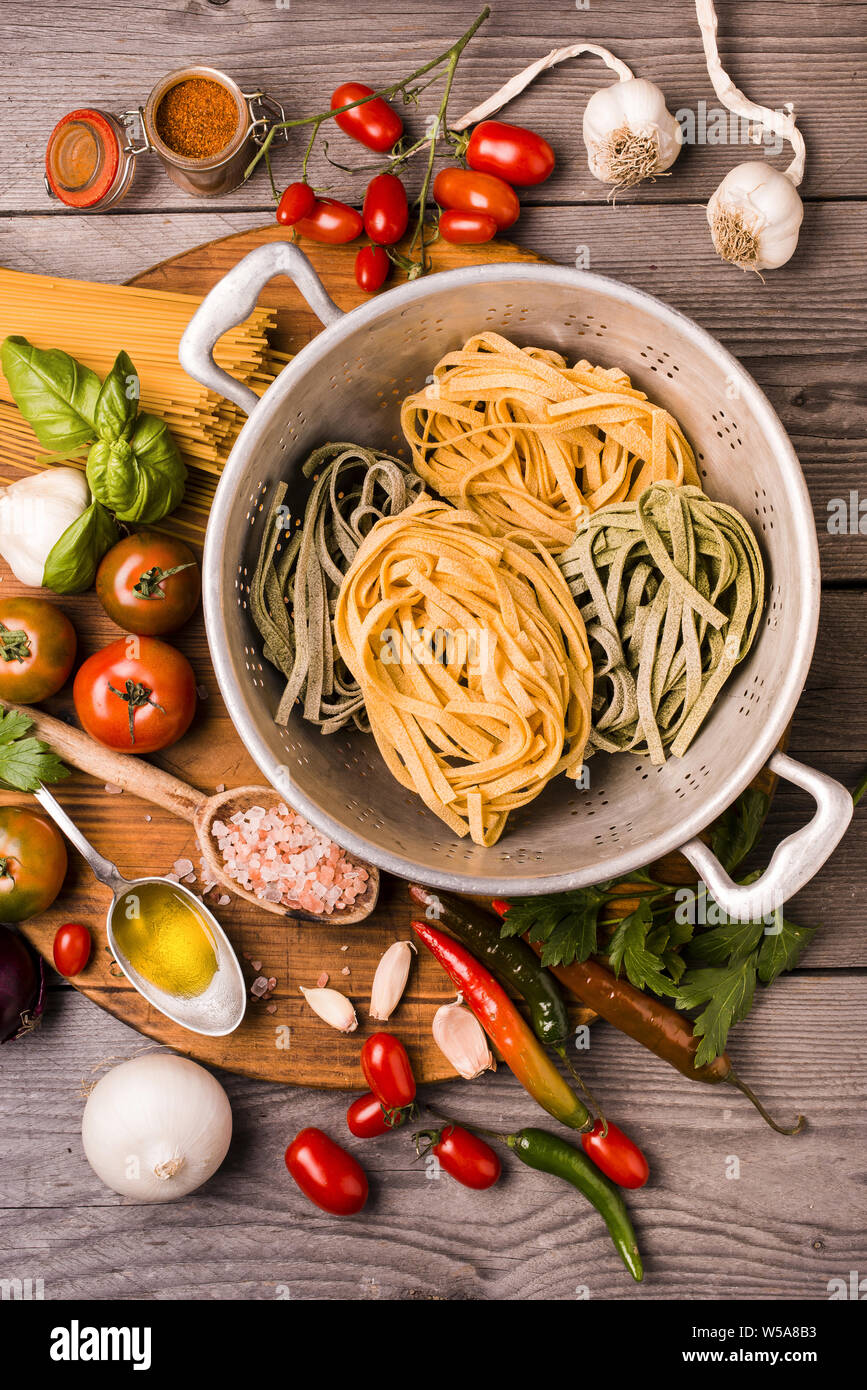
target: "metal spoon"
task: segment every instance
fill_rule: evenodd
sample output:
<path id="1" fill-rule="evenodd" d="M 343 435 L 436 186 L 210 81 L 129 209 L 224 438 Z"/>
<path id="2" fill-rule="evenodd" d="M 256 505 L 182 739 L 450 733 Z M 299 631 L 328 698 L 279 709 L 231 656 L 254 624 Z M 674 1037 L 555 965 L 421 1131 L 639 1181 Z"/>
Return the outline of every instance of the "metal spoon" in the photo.
<path id="1" fill-rule="evenodd" d="M 107 914 L 106 929 L 109 948 L 128 980 L 151 1005 L 176 1023 L 191 1031 L 208 1036 L 222 1036 L 233 1032 L 242 1021 L 246 1007 L 246 988 L 239 962 L 224 930 L 208 908 L 185 887 L 159 875 L 127 881 L 114 864 L 100 855 L 49 791 L 43 786 L 35 795 L 40 804 L 87 861 L 97 879 L 111 890 L 113 898 Z M 117 903 L 144 883 L 165 883 L 168 888 L 189 900 L 192 911 L 205 922 L 212 936 L 217 963 L 217 969 L 207 989 L 191 999 L 168 994 L 139 974 L 126 958 L 115 937 L 112 917 Z"/>
<path id="2" fill-rule="evenodd" d="M 364 893 L 348 908 L 319 915 L 262 900 L 233 880 L 227 872 L 211 831 L 214 821 L 227 821 L 237 811 L 245 811 L 255 805 L 270 806 L 283 799 L 274 789 L 256 785 L 230 789 L 218 794 L 207 795 L 137 756 L 113 751 L 96 743 L 82 732 L 37 709 L 29 708 L 19 710 L 32 722 L 34 734 L 48 742 L 59 756 L 80 770 L 167 809 L 193 825 L 201 852 L 214 882 L 262 910 L 284 917 L 342 925 L 354 924 L 366 918 L 376 905 L 379 891 L 379 870 L 364 862 L 368 877 Z M 3 708 L 16 710 L 20 707 L 8 702 L 0 702 Z"/>

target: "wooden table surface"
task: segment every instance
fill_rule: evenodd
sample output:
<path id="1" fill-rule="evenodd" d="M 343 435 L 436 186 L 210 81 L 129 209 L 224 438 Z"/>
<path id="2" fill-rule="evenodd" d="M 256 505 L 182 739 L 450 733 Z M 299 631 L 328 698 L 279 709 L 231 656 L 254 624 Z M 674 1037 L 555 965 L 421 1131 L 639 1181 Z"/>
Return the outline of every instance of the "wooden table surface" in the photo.
<path id="1" fill-rule="evenodd" d="M 630 1285 L 595 1214 L 554 1181 L 509 1165 L 503 1183 L 481 1196 L 427 1175 L 402 1137 L 376 1141 L 363 1150 L 375 1192 L 366 1218 L 343 1225 L 308 1206 L 282 1173 L 282 1150 L 296 1129 L 314 1123 L 341 1134 L 342 1098 L 224 1076 L 236 1120 L 228 1161 L 200 1194 L 170 1207 L 137 1207 L 108 1192 L 90 1171 L 80 1146 L 81 1086 L 95 1067 L 144 1047 L 142 1038 L 54 979 L 44 1027 L 0 1059 L 0 1278 L 42 1278 L 46 1298 L 347 1299 L 828 1298 L 828 1280 L 867 1270 L 864 1180 L 867 831 L 863 810 L 830 862 L 789 907 L 793 920 L 823 925 L 797 971 L 775 984 L 731 1038 L 735 1062 L 777 1113 L 805 1110 L 811 1127 L 797 1140 L 771 1134 L 736 1094 L 694 1086 L 603 1024 L 594 1029 L 586 1069 L 616 1118 L 645 1145 L 654 1171 L 650 1185 L 631 1201 L 648 1273 L 640 1290 Z M 867 538 L 858 532 L 857 504 L 867 497 L 865 368 L 867 169 L 865 70 L 867 5 L 744 0 L 719 4 L 722 56 L 741 88 L 773 107 L 794 101 L 808 147 L 804 226 L 796 258 L 761 281 L 718 262 L 708 236 L 703 205 L 725 172 L 755 149 L 716 144 L 686 148 L 671 176 L 611 204 L 587 171 L 580 131 L 583 103 L 608 77 L 592 59 L 566 64 L 538 81 L 507 113 L 550 137 L 559 155 L 554 178 L 526 198 L 514 239 L 566 265 L 576 262 L 651 291 L 696 319 L 742 359 L 777 408 L 800 456 L 813 500 L 823 568 L 822 622 L 812 671 L 794 723 L 789 751 L 853 785 L 867 761 L 867 711 L 864 698 Z M 380 86 L 444 49 L 474 18 L 477 6 L 462 0 L 381 0 L 374 11 L 342 0 L 231 0 L 221 8 L 199 0 L 96 0 L 88 6 L 5 0 L 0 18 L 0 263 L 18 269 L 118 282 L 186 247 L 265 222 L 273 211 L 264 177 L 216 202 L 185 198 L 151 160 L 143 160 L 133 192 L 117 213 L 87 218 L 62 213 L 43 194 L 41 164 L 47 133 L 61 113 L 86 103 L 117 111 L 139 104 L 162 73 L 192 61 L 226 69 L 247 89 L 261 85 L 297 114 L 321 110 L 336 82 L 353 76 Z M 459 113 L 548 49 L 582 39 L 608 44 L 641 75 L 663 85 L 671 111 L 714 103 L 690 0 L 653 5 L 495 0 L 494 13 L 459 67 L 451 112 Z M 491 1125 L 534 1123 L 537 1112 L 504 1070 L 469 1091 L 463 1083 L 438 1089 L 455 1113 Z M 770 843 L 803 821 L 805 802 L 783 787 L 768 822 Z M 360 182 L 317 161 L 313 179 L 356 201 Z M 274 160 L 278 182 L 296 175 L 303 145 L 296 135 Z M 828 530 L 829 510 L 852 494 L 855 519 L 847 535 Z M 408 123 L 420 133 L 431 92 Z"/>

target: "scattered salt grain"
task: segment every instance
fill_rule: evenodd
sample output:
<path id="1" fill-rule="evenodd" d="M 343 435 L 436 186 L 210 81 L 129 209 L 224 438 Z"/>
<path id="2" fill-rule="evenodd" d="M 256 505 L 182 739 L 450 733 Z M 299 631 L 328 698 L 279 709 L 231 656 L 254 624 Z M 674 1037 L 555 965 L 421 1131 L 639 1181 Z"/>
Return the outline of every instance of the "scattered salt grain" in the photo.
<path id="1" fill-rule="evenodd" d="M 250 986 L 250 992 L 253 997 L 260 998 L 267 992 L 268 986 L 268 982 L 263 976 L 259 976 Z"/>
<path id="2" fill-rule="evenodd" d="M 200 700 L 208 700 L 208 689 L 203 685 L 196 685 L 196 694 Z"/>
<path id="3" fill-rule="evenodd" d="M 123 788 L 115 784 L 106 783 L 104 787 L 105 792 L 110 795 L 117 795 L 122 794 Z"/>
<path id="4" fill-rule="evenodd" d="M 265 1010 L 268 1014 L 272 1014 L 276 1012 L 277 1006 L 275 1003 L 268 1003 Z"/>
<path id="5" fill-rule="evenodd" d="M 349 967 L 343 967 L 341 970 L 341 974 L 345 976 L 350 976 L 351 972 Z"/>
<path id="6" fill-rule="evenodd" d="M 193 872 L 194 867 L 191 860 L 187 858 L 179 858 L 173 863 L 172 868 L 173 872 L 180 878 L 185 878 Z"/>
<path id="7" fill-rule="evenodd" d="M 229 904 L 231 900 L 229 895 L 223 893 L 218 899 L 218 906 L 225 906 Z"/>
<path id="8" fill-rule="evenodd" d="M 317 979 L 316 984 L 318 988 L 325 988 L 328 984 L 329 980 L 329 976 L 327 972 L 323 971 Z"/>
<path id="9" fill-rule="evenodd" d="M 255 960 L 251 960 L 251 967 L 257 972 L 261 970 L 262 966 L 261 961 Z"/>
<path id="10" fill-rule="evenodd" d="M 220 794 L 226 790 L 225 784 L 221 783 L 216 785 L 216 793 Z"/>
<path id="11" fill-rule="evenodd" d="M 144 817 L 145 822 L 147 823 L 151 823 L 152 819 L 151 815 L 147 813 Z"/>

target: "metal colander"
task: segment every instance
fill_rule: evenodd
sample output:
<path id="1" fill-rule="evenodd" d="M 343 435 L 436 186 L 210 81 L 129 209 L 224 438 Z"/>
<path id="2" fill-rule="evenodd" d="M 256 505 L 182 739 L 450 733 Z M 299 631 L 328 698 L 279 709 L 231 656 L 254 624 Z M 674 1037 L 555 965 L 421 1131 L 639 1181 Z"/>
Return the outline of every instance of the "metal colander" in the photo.
<path id="1" fill-rule="evenodd" d="M 222 474 L 206 534 L 203 593 L 208 636 L 219 685 L 236 728 L 262 772 L 286 800 L 352 852 L 393 873 L 439 887 L 501 896 L 559 891 L 624 874 L 678 847 L 693 861 L 719 903 L 734 916 L 751 917 L 770 910 L 811 878 L 842 835 L 852 813 L 851 797 L 838 783 L 774 751 L 802 691 L 813 649 L 819 613 L 819 563 L 811 506 L 797 458 L 777 416 L 753 380 L 717 342 L 688 319 L 644 293 L 601 277 L 545 264 L 502 263 L 447 272 L 400 286 L 345 315 L 332 302 L 302 252 L 280 241 L 261 247 L 242 260 L 208 295 L 184 335 L 180 361 L 192 376 L 235 401 L 250 414 Z M 528 806 L 511 814 L 501 839 L 489 849 L 453 837 L 440 820 L 389 775 L 372 737 L 354 733 L 325 736 L 298 716 L 282 729 L 271 720 L 284 682 L 265 660 L 248 608 L 249 589 L 272 489 L 285 479 L 303 506 L 301 463 L 315 447 L 332 439 L 349 439 L 407 456 L 398 420 L 402 397 L 421 386 L 441 356 L 485 328 L 525 345 L 543 346 L 627 371 L 635 384 L 676 415 L 693 445 L 707 492 L 736 506 L 755 529 L 766 560 L 767 588 L 763 627 L 748 660 L 737 668 L 687 755 L 658 767 L 638 755 L 594 755 L 586 791 L 561 776 Z M 810 791 L 818 805 L 811 822 L 779 845 L 759 885 L 737 889 L 697 836 L 742 790 L 769 759 L 773 770 Z M 248 316 L 264 283 L 277 274 L 289 275 L 326 328 L 292 360 L 261 400 L 214 364 L 212 349 L 221 332 Z"/>

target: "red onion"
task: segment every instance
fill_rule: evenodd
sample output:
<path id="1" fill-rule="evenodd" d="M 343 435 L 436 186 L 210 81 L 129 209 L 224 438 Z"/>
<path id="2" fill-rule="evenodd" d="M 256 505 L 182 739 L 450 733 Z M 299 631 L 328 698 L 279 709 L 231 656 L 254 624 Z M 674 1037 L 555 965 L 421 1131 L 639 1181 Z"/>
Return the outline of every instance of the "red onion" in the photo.
<path id="1" fill-rule="evenodd" d="M 0 1043 L 22 1036 L 36 1027 L 43 1012 L 45 1000 L 45 975 L 41 958 L 37 959 L 20 934 L 5 926 L 0 926 Z"/>

